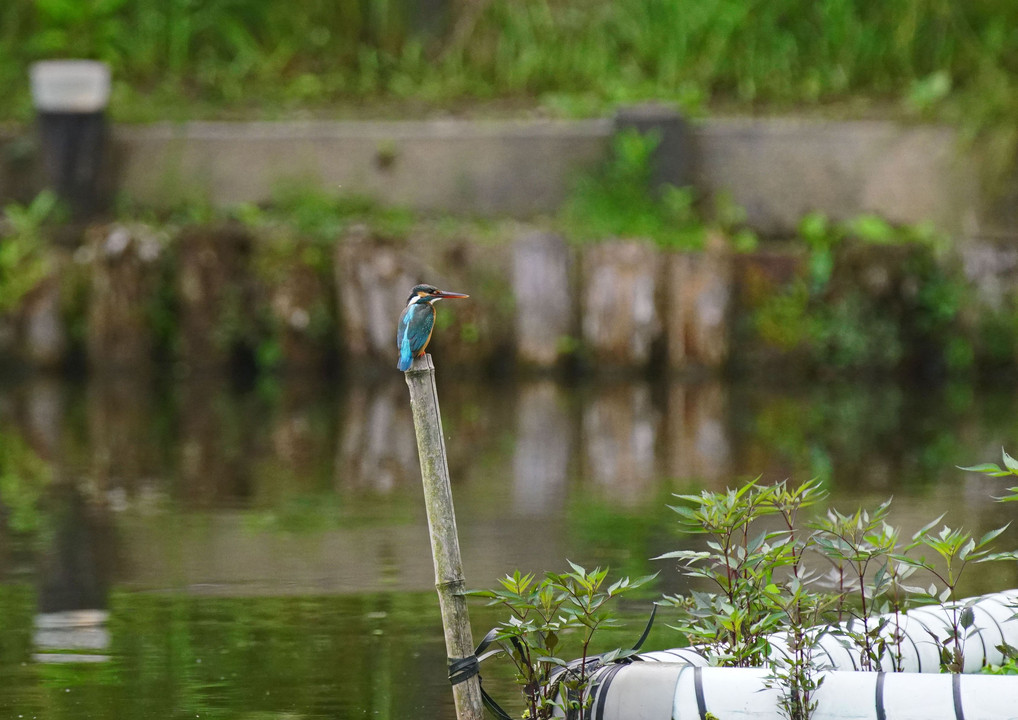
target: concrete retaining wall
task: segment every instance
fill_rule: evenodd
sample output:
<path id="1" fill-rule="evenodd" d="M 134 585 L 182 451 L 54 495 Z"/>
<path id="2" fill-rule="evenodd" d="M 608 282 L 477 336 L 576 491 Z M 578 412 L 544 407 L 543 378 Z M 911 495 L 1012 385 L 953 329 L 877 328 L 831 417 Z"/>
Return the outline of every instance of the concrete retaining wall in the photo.
<path id="1" fill-rule="evenodd" d="M 657 108 L 621 111 L 615 119 L 479 121 L 462 120 L 351 122 L 204 122 L 113 127 L 109 170 L 113 188 L 123 196 L 146 205 L 165 206 L 189 200 L 207 201 L 219 206 L 267 201 L 279 187 L 296 184 L 377 197 L 382 202 L 456 213 L 526 217 L 554 211 L 568 192 L 570 178 L 604 158 L 612 132 L 619 126 L 660 127 L 665 131 L 658 178 L 686 178 L 710 192 L 726 190 L 747 210 L 750 225 L 767 234 L 788 234 L 806 211 L 821 210 L 837 219 L 873 211 L 901 224 L 932 220 L 951 233 L 968 235 L 1016 233 L 1009 202 L 985 199 L 979 188 L 978 162 L 952 129 L 935 126 L 907 126 L 885 121 L 845 122 L 773 118 L 707 119 L 692 125 L 677 122 L 675 113 Z M 40 181 L 23 128 L 0 129 L 0 197 L 25 197 Z"/>

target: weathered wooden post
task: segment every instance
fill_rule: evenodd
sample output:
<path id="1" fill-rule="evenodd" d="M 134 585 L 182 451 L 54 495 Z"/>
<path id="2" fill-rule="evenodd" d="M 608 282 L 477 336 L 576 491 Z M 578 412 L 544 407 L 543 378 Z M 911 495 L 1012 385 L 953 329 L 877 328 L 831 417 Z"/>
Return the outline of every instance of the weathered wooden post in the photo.
<path id="1" fill-rule="evenodd" d="M 448 657 L 452 660 L 471 657 L 474 649 L 465 596 L 465 587 L 437 391 L 435 383 L 435 370 L 429 353 L 415 359 L 405 375 L 409 389 L 417 441 L 436 578 L 436 587 L 440 605 Z M 483 704 L 478 674 L 452 685 L 458 720 L 482 720 Z"/>

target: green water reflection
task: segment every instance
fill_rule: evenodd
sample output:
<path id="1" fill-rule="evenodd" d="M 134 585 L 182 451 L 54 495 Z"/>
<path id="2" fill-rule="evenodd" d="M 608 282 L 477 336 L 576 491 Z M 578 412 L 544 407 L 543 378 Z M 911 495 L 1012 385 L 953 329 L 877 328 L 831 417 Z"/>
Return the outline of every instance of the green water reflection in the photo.
<path id="1" fill-rule="evenodd" d="M 0 717 L 79 718 L 452 718 L 412 427 L 403 382 L 333 387 L 288 381 L 240 391 L 225 384 L 154 385 L 125 380 L 84 385 L 37 379 L 0 388 L 0 678 Z M 894 521 L 912 528 L 947 510 L 950 521 L 979 532 L 1009 521 L 1017 509 L 991 501 L 1001 483 L 958 471 L 954 466 L 994 460 L 1018 435 L 1018 398 L 967 386 L 930 389 L 894 385 L 824 384 L 789 389 L 752 385 L 617 382 L 568 388 L 546 380 L 485 386 L 439 376 L 443 413 L 468 584 L 485 587 L 510 570 L 563 569 L 565 558 L 635 576 L 664 569 L 658 589 L 625 609 L 632 622 L 604 640 L 607 646 L 625 644 L 638 635 L 654 594 L 680 589 L 676 574 L 648 559 L 688 542 L 671 533 L 670 494 L 761 475 L 767 480 L 822 478 L 842 509 L 895 496 Z M 1018 572 L 1011 566 L 981 567 L 967 578 L 967 593 L 1018 586 Z M 503 698 L 512 695 L 506 671 L 491 669 L 486 680 Z M 676 645 L 664 620 L 651 637 L 649 648 Z M 478 638 L 497 618 L 478 606 L 472 616 Z M 99 620 L 65 622 L 62 610 L 104 611 Z M 76 653 L 89 662 L 54 662 Z M 1018 546 L 1018 533 L 1010 531 L 1003 544 Z"/>

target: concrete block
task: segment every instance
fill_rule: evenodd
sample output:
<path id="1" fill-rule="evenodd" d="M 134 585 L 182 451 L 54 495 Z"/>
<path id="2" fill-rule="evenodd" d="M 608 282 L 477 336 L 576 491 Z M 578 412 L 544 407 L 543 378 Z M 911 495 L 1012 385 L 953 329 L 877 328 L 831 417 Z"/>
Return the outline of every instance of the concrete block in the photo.
<path id="1" fill-rule="evenodd" d="M 693 366 L 719 369 L 727 357 L 729 341 L 729 320 L 732 290 L 732 270 L 729 256 L 722 252 L 708 251 L 701 253 L 676 253 L 665 256 L 667 276 L 665 290 L 667 298 L 665 305 L 668 363 L 672 368 L 681 369 Z"/>
<path id="2" fill-rule="evenodd" d="M 420 264 L 401 248 L 375 240 L 368 226 L 356 226 L 336 245 L 334 265 L 341 347 L 347 350 L 352 359 L 373 359 L 396 366 L 396 327 L 398 318 L 404 307 L 410 289 L 419 282 L 423 272 Z"/>
<path id="3" fill-rule="evenodd" d="M 644 241 L 613 241 L 587 246 L 583 253 L 581 324 L 584 341 L 596 363 L 607 366 L 645 367 L 651 360 L 655 343 L 661 339 L 663 327 L 658 302 L 660 258 L 657 249 Z"/>
<path id="4" fill-rule="evenodd" d="M 383 202 L 419 209 L 476 214 L 531 215 L 556 209 L 566 194 L 571 175 L 603 158 L 611 121 L 484 121 L 441 120 L 416 122 L 195 123 L 116 128 L 114 139 L 119 185 L 135 201 L 158 206 L 196 197 L 220 206 L 269 200 L 280 185 L 307 184 L 326 190 L 372 196 Z"/>
<path id="5" fill-rule="evenodd" d="M 669 106 L 655 103 L 649 103 L 620 108 L 615 117 L 615 132 L 632 127 L 643 134 L 656 133 L 659 139 L 653 158 L 654 164 L 651 182 L 656 187 L 666 184 L 682 187 L 693 184 L 693 167 L 695 155 L 695 143 L 691 127 L 675 109 Z"/>
<path id="6" fill-rule="evenodd" d="M 54 273 L 45 279 L 24 298 L 20 309 L 21 339 L 22 343 L 21 352 L 25 360 L 32 366 L 43 368 L 57 368 L 64 362 L 69 343 L 68 332 L 61 310 L 61 293 L 58 275 Z"/>
<path id="7" fill-rule="evenodd" d="M 293 234 L 291 229 L 283 227 L 267 227 L 257 234 L 253 249 L 258 301 L 263 310 L 271 343 L 278 348 L 277 366 L 287 372 L 321 371 L 330 358 L 336 341 L 335 326 L 335 295 L 333 288 L 331 251 Z"/>
<path id="8" fill-rule="evenodd" d="M 738 118 L 712 120 L 698 128 L 697 184 L 710 192 L 728 191 L 746 209 L 750 226 L 765 234 L 786 235 L 793 232 L 802 216 L 818 209 L 839 220 L 863 213 L 877 213 L 896 223 L 914 223 L 932 220 L 947 231 L 962 231 L 971 226 L 979 192 L 973 164 L 962 155 L 955 130 L 936 126 L 906 126 L 884 121 L 838 122 L 815 120 Z"/>
<path id="9" fill-rule="evenodd" d="M 196 371 L 223 371 L 233 363 L 240 349 L 254 345 L 254 315 L 249 309 L 255 307 L 250 265 L 252 250 L 252 238 L 244 229 L 230 225 L 186 229 L 179 237 L 176 244 L 177 259 L 176 288 L 179 307 L 180 358 L 186 367 Z"/>
<path id="10" fill-rule="evenodd" d="M 562 351 L 563 339 L 575 336 L 574 322 L 575 310 L 572 277 L 572 257 L 564 238 L 558 234 L 538 231 L 530 231 L 516 238 L 513 244 L 513 295 L 515 299 L 517 357 L 522 363 L 539 367 L 551 367 L 556 363 Z"/>
<path id="11" fill-rule="evenodd" d="M 113 374 L 128 371 L 146 371 L 153 360 L 154 338 L 150 310 L 158 289 L 158 264 L 161 259 L 166 240 L 158 229 L 139 224 L 127 225 L 116 223 L 108 226 L 94 226 L 87 231 L 83 258 L 88 260 L 89 278 L 89 301 L 86 345 L 89 364 L 96 372 Z"/>

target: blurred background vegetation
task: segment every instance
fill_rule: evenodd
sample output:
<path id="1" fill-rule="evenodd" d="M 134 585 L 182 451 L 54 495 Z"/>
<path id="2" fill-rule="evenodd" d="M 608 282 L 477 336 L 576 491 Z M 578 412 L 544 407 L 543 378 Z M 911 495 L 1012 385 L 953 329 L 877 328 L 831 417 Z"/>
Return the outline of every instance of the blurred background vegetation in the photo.
<path id="1" fill-rule="evenodd" d="M 614 104 L 650 98 L 674 102 L 688 112 L 764 112 L 808 108 L 853 118 L 870 115 L 942 119 L 976 130 L 1009 125 L 1018 115 L 1018 4 L 1008 0 L 767 0 L 362 0 L 285 2 L 270 0 L 6 0 L 0 6 L 0 82 L 9 91 L 0 118 L 27 120 L 31 114 L 25 79 L 29 62 L 45 58 L 75 56 L 109 61 L 116 80 L 113 110 L 120 120 L 292 116 L 296 114 L 412 116 L 437 111 L 514 112 L 535 110 L 565 116 L 598 114 Z"/>

